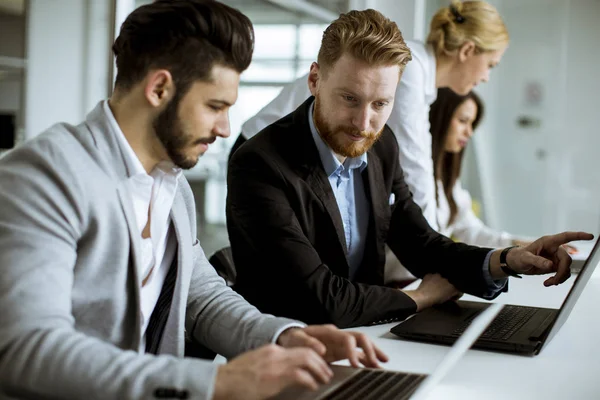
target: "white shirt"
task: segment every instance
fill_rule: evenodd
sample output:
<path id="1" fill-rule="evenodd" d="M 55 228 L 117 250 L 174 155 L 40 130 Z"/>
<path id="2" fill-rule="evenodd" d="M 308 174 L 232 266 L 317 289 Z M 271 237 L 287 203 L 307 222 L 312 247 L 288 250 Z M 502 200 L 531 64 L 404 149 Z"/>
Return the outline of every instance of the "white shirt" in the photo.
<path id="1" fill-rule="evenodd" d="M 248 139 L 254 136 L 263 129 L 292 112 L 297 108 L 312 95 L 308 86 L 308 73 L 297 79 L 293 82 L 283 87 L 280 93 L 269 103 L 264 107 L 255 115 L 243 124 L 241 130 L 241 134 L 244 138 Z"/>
<path id="2" fill-rule="evenodd" d="M 387 124 L 395 135 L 399 146 L 399 160 L 404 173 L 404 178 L 412 193 L 414 202 L 421 207 L 423 215 L 434 230 L 439 230 L 436 218 L 435 184 L 432 154 L 432 141 L 430 131 L 429 115 L 430 107 L 437 97 L 436 78 L 436 61 L 434 51 L 432 47 L 419 42 L 407 41 L 412 54 L 412 60 L 407 64 L 397 89 L 393 109 Z"/>
<path id="3" fill-rule="evenodd" d="M 435 189 L 429 120 L 429 110 L 437 95 L 435 79 L 436 71 L 434 49 L 419 42 L 406 41 L 412 53 L 412 60 L 407 65 L 397 88 L 392 112 L 387 124 L 395 134 L 399 145 L 399 161 L 404 173 L 405 180 L 412 192 L 414 201 L 421 207 L 423 214 L 433 229 L 437 230 Z M 242 125 L 242 135 L 248 140 L 264 128 L 293 111 L 311 96 L 307 83 L 308 75 L 304 75 L 282 89 L 278 96 L 251 118 Z"/>
<path id="4" fill-rule="evenodd" d="M 494 230 L 488 227 L 477 217 L 473 211 L 471 197 L 468 191 L 462 188 L 460 181 L 457 181 L 453 189 L 453 194 L 457 207 L 457 214 L 452 224 L 448 224 L 450 213 L 450 207 L 443 190 L 443 183 L 438 180 L 439 204 L 437 208 L 437 218 L 439 225 L 440 233 L 448 237 L 453 237 L 458 240 L 465 243 L 478 246 L 500 248 L 511 246 L 513 240 L 517 238 L 505 232 Z M 519 238 L 522 240 L 529 240 L 526 238 Z"/>
<path id="5" fill-rule="evenodd" d="M 103 101 L 103 108 L 113 129 L 118 133 L 117 137 L 124 151 L 123 157 L 125 163 L 128 167 L 128 175 L 127 182 L 135 215 L 136 224 L 139 232 L 140 266 L 141 270 L 137 272 L 141 279 L 140 286 L 140 297 L 141 331 L 140 352 L 145 352 L 145 333 L 151 316 L 161 291 L 167 272 L 174 259 L 177 246 L 176 238 L 171 225 L 170 213 L 174 199 L 181 170 L 177 168 L 170 162 L 161 162 L 148 174 L 128 142 L 114 117 L 107 101 Z M 150 236 L 146 238 L 141 237 L 147 222 L 150 213 Z"/>
<path id="6" fill-rule="evenodd" d="M 441 234 L 467 244 L 483 247 L 501 248 L 511 246 L 514 240 L 533 241 L 534 238 L 514 236 L 506 232 L 494 230 L 486 226 L 474 213 L 471 196 L 468 191 L 462 188 L 460 181 L 456 182 L 453 188 L 453 194 L 457 207 L 457 214 L 452 224 L 448 224 L 450 213 L 450 205 L 444 193 L 442 181 L 437 180 L 439 203 L 436 208 L 436 216 Z M 384 279 L 385 283 L 402 281 L 414 277 L 410 272 L 405 269 L 390 248 L 386 244 L 386 259 Z M 484 266 L 484 271 L 489 270 L 489 266 Z M 487 284 L 492 285 L 489 279 Z"/>

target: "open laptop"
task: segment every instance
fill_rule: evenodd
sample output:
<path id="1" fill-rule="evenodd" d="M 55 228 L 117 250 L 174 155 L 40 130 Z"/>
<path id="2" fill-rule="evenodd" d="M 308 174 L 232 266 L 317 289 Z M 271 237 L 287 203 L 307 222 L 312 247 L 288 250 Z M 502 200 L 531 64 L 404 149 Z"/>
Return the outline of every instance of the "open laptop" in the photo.
<path id="1" fill-rule="evenodd" d="M 589 256 L 582 267 L 571 289 L 559 309 L 506 305 L 498 316 L 475 343 L 474 348 L 533 356 L 539 353 L 545 344 L 551 340 L 565 322 L 600 260 L 599 240 L 597 240 Z M 465 301 L 457 301 L 443 304 L 426 310 L 395 326 L 391 329 L 392 333 L 404 339 L 441 344 L 453 344 L 461 333 L 481 311 L 489 307 L 489 303 Z"/>
<path id="2" fill-rule="evenodd" d="M 590 255 L 592 250 L 594 246 L 594 243 L 590 241 L 577 241 L 569 243 L 576 247 L 578 251 L 574 254 L 571 254 L 572 261 L 571 268 L 571 273 L 579 273 Z"/>
<path id="3" fill-rule="evenodd" d="M 291 388 L 271 399 L 278 400 L 348 400 L 356 399 L 365 400 L 407 399 L 414 400 L 424 400 L 429 393 L 456 364 L 499 312 L 504 307 L 500 304 L 494 304 L 476 317 L 468 328 L 455 343 L 431 375 L 408 373 L 366 368 L 358 368 L 335 365 L 331 366 L 335 376 L 328 384 L 322 385 L 317 392 L 299 388 Z"/>

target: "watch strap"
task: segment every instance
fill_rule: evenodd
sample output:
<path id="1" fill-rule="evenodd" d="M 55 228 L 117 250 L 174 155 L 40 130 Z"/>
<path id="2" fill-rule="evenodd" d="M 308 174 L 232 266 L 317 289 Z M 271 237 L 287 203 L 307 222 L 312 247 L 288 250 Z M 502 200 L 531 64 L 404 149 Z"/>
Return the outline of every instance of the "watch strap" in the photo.
<path id="1" fill-rule="evenodd" d="M 508 275 L 511 276 L 518 278 L 522 278 L 523 277 L 509 267 L 506 261 L 507 255 L 509 251 L 518 246 L 511 246 L 511 247 L 504 248 L 500 254 L 500 267 L 503 272 Z"/>

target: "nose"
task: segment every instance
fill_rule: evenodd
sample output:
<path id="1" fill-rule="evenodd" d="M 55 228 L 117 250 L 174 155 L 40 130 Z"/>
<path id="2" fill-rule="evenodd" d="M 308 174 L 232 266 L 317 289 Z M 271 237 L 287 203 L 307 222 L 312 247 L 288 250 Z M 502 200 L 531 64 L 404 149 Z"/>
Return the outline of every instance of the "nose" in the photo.
<path id="1" fill-rule="evenodd" d="M 466 134 L 468 138 L 470 138 L 472 137 L 474 132 L 471 124 L 468 124 L 467 128 L 466 129 Z"/>
<path id="2" fill-rule="evenodd" d="M 223 112 L 218 116 L 213 129 L 213 134 L 220 137 L 225 138 L 229 137 L 231 133 L 230 128 L 229 116 L 228 112 Z"/>
<path id="3" fill-rule="evenodd" d="M 487 69 L 484 75 L 481 80 L 483 82 L 487 83 L 489 81 L 490 71 L 491 70 Z"/>
<path id="4" fill-rule="evenodd" d="M 362 132 L 367 131 L 369 127 L 370 123 L 370 113 L 368 107 L 364 107 L 357 111 L 353 116 L 352 125 L 358 129 Z"/>

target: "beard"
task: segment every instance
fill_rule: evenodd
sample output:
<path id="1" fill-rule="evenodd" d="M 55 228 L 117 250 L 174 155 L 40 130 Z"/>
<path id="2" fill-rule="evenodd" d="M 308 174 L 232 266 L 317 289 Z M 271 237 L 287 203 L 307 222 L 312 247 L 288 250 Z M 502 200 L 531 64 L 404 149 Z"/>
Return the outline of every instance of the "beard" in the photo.
<path id="1" fill-rule="evenodd" d="M 193 140 L 193 136 L 187 133 L 179 116 L 179 97 L 175 96 L 169 103 L 165 109 L 157 116 L 153 122 L 154 131 L 157 137 L 163 146 L 172 162 L 178 167 L 184 169 L 191 169 L 196 165 L 201 154 L 194 157 L 186 155 L 186 150 L 202 143 L 209 144 L 215 141 L 215 137 Z"/>
<path id="2" fill-rule="evenodd" d="M 314 115 L 314 121 L 318 131 L 323 140 L 335 153 L 345 157 L 352 158 L 360 156 L 369 150 L 375 143 L 381 135 L 383 128 L 379 132 L 371 131 L 363 131 L 351 126 L 333 125 L 327 121 L 325 114 L 321 108 L 318 96 L 315 98 Z M 363 137 L 363 140 L 355 142 L 345 136 L 352 135 Z"/>

